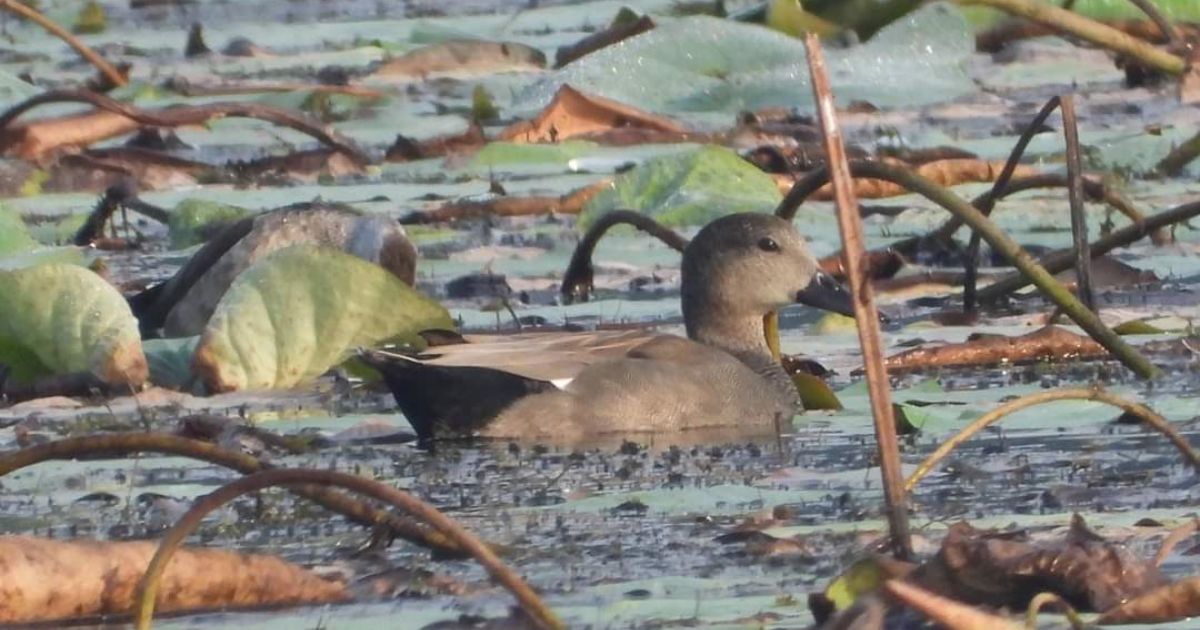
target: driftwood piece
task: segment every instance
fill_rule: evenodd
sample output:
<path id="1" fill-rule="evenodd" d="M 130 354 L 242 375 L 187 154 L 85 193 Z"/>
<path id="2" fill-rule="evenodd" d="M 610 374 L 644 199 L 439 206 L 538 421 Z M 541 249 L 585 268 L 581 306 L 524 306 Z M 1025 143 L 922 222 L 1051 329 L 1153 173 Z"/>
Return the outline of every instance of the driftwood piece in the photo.
<path id="1" fill-rule="evenodd" d="M 27 536 L 0 536 L 0 580 L 5 586 L 0 591 L 0 622 L 10 623 L 59 620 L 102 615 L 124 615 L 131 612 L 136 588 L 158 545 L 153 542 L 58 541 Z M 181 549 L 175 555 L 164 576 L 160 609 L 170 611 L 333 603 L 350 599 L 344 584 L 320 578 L 309 571 L 273 556 L 211 549 Z"/>

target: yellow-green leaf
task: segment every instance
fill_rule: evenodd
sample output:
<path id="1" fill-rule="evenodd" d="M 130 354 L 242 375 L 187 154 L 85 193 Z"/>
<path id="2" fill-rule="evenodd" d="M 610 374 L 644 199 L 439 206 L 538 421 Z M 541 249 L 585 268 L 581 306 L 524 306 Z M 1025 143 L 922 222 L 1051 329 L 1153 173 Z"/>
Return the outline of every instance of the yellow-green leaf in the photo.
<path id="1" fill-rule="evenodd" d="M 440 304 L 414 290 L 384 268 L 340 250 L 309 245 L 299 245 L 273 252 L 239 275 L 221 299 L 202 336 L 194 357 L 193 368 L 211 392 L 253 389 L 288 388 L 311 380 L 344 360 L 356 347 L 373 345 L 390 340 L 408 340 L 424 329 L 454 327 L 449 314 Z"/>

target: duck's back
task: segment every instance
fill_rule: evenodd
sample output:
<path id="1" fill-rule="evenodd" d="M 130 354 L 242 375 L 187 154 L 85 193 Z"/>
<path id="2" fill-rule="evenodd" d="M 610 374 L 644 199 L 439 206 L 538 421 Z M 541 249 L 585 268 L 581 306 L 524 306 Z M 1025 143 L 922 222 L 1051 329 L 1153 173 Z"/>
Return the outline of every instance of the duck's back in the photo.
<path id="1" fill-rule="evenodd" d="M 480 432 L 486 436 L 567 440 L 613 434 L 671 432 L 729 428 L 752 436 L 775 432 L 777 416 L 789 422 L 794 412 L 793 400 L 753 370 L 728 353 L 679 337 L 661 334 L 627 351 L 622 357 L 589 366 L 579 373 L 563 391 L 545 392 L 518 399 Z"/>

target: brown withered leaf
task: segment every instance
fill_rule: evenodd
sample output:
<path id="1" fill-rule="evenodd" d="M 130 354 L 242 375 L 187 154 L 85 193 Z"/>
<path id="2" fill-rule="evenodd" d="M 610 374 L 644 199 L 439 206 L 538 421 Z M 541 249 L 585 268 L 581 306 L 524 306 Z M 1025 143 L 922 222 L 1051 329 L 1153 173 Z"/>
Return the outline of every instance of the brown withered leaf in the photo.
<path id="1" fill-rule="evenodd" d="M 943 159 L 922 163 L 912 168 L 913 171 L 943 187 L 948 187 L 966 183 L 981 183 L 994 182 L 1004 167 L 1004 162 L 975 159 Z M 865 178 L 854 178 L 856 197 L 872 199 L 893 197 L 909 194 L 908 190 L 897 184 L 881 180 Z M 783 194 L 787 194 L 796 180 L 791 175 L 774 175 L 777 185 Z M 809 197 L 814 200 L 832 200 L 832 188 L 828 183 Z M 1039 170 L 1033 167 L 1020 165 L 1016 167 L 1013 177 L 1023 177 L 1040 174 Z M 902 166 L 910 166 L 905 161 L 886 159 Z"/>
<path id="2" fill-rule="evenodd" d="M 568 85 L 563 85 L 549 104 L 531 121 L 519 121 L 501 131 L 499 139 L 521 143 L 554 142 L 569 138 L 627 128 L 637 128 L 650 130 L 685 138 L 690 131 L 679 123 L 668 118 L 643 111 L 610 99 L 583 93 Z"/>
<path id="3" fill-rule="evenodd" d="M 927 348 L 914 348 L 886 358 L 885 364 L 889 370 L 911 370 L 938 367 L 984 366 L 1005 363 L 1024 363 L 1040 361 L 1087 358 L 1100 358 L 1108 355 L 1107 350 L 1090 338 L 1055 326 L 1047 326 L 1030 333 L 1014 337 L 999 335 L 977 335 L 961 343 L 953 343 Z"/>
<path id="4" fill-rule="evenodd" d="M 415 140 L 400 134 L 386 151 L 385 160 L 389 162 L 404 162 L 472 151 L 483 147 L 488 142 L 479 123 L 473 121 L 463 133 L 438 136 L 422 140 Z"/>
<path id="5" fill-rule="evenodd" d="M 546 214 L 578 214 L 586 203 L 604 188 L 611 185 L 611 180 L 606 179 L 581 188 L 561 196 L 498 196 L 482 201 L 469 200 L 452 202 L 430 211 L 415 211 L 401 218 L 400 224 L 423 224 L 493 216 L 528 216 Z"/>
<path id="6" fill-rule="evenodd" d="M 1101 625 L 1136 624 L 1150 624 L 1163 623 L 1200 616 L 1200 577 L 1193 576 L 1171 583 L 1142 594 L 1104 612 L 1095 622 Z"/>
<path id="7" fill-rule="evenodd" d="M 1089 530 L 1080 516 L 1074 515 L 1068 534 L 1062 542 L 1049 544 L 1034 544 L 1003 534 L 978 530 L 965 523 L 958 523 L 951 527 L 937 556 L 914 573 L 914 579 L 919 585 L 963 602 L 1023 609 L 1039 592 L 1055 593 L 1080 611 L 1103 611 L 1163 585 L 1167 582 L 1155 566 L 1134 556 L 1122 546 L 1111 543 Z"/>

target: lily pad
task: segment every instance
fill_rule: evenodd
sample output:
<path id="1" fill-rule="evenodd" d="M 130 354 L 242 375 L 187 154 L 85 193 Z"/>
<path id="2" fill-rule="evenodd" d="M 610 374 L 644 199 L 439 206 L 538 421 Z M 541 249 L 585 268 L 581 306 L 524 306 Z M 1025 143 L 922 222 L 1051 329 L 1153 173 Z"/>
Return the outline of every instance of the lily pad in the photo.
<path id="1" fill-rule="evenodd" d="M 693 151 L 651 159 L 617 178 L 613 186 L 602 191 L 585 206 L 580 222 L 584 228 L 601 215 L 613 209 L 634 209 L 651 216 L 666 225 L 701 225 L 726 214 L 737 212 L 771 212 L 782 198 L 772 178 L 728 149 L 713 145 L 708 145 Z"/>
<path id="2" fill-rule="evenodd" d="M 193 367 L 211 392 L 251 389 L 288 388 L 310 380 L 343 361 L 355 347 L 412 337 L 421 330 L 454 326 L 448 312 L 433 300 L 418 293 L 382 267 L 336 249 L 301 244 L 271 253 L 237 278 L 221 300 L 197 347 Z"/>
<path id="3" fill-rule="evenodd" d="M 147 379 L 148 369 L 141 345 L 137 322 L 121 294 L 98 275 L 82 267 L 65 264 L 49 264 L 12 271 L 0 271 L 0 339 L 0 362 L 9 366 L 18 382 L 27 382 L 46 375 L 89 372 L 105 383 L 139 386 Z"/>
<path id="4" fill-rule="evenodd" d="M 183 249 L 208 240 L 216 231 L 253 213 L 250 210 L 236 206 L 200 199 L 185 199 L 176 205 L 169 217 L 169 232 L 172 249 Z"/>
<path id="5" fill-rule="evenodd" d="M 0 208 L 0 256 L 29 251 L 37 246 L 37 242 L 31 237 L 24 221 L 14 212 L 8 209 Z"/>
<path id="6" fill-rule="evenodd" d="M 632 106 L 661 113 L 735 111 L 766 107 L 813 108 L 803 42 L 763 26 L 700 16 L 673 21 L 582 58 L 538 82 L 519 95 L 517 106 L 543 107 L 564 83 Z M 828 50 L 826 55 L 834 90 L 840 101 L 867 100 L 881 108 L 941 102 L 976 90 L 962 66 L 974 51 L 974 40 L 970 26 L 955 7 L 935 3 L 914 12 L 883 29 L 867 43 L 847 50 Z"/>

